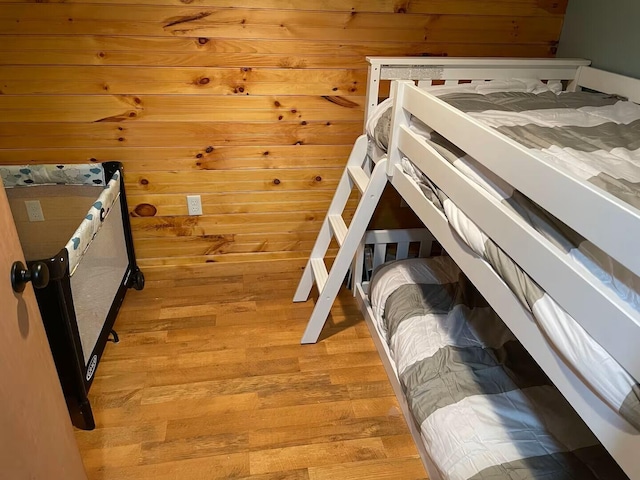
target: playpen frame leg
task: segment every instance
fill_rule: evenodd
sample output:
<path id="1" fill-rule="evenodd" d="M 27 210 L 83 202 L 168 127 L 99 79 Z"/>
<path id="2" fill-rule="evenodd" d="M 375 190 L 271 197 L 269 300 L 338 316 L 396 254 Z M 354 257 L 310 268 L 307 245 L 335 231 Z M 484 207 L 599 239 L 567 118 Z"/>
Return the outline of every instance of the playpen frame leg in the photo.
<path id="1" fill-rule="evenodd" d="M 108 338 L 108 341 L 110 341 L 114 343 L 119 343 L 119 337 L 117 333 L 113 328 L 110 332 L 110 334 L 114 337 L 112 338 Z"/>

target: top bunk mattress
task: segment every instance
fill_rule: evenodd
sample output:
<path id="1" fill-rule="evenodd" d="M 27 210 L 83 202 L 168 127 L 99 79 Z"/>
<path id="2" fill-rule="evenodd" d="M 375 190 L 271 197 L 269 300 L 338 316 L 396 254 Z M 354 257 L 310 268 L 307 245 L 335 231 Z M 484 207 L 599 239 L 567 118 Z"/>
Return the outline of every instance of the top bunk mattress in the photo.
<path id="1" fill-rule="evenodd" d="M 554 82 L 547 84 L 532 80 L 512 80 L 450 86 L 425 87 L 429 92 L 461 111 L 526 147 L 539 158 L 576 178 L 586 181 L 640 210 L 640 106 L 619 96 L 589 92 L 563 92 L 560 83 Z M 381 150 L 387 150 L 391 101 L 382 102 L 368 123 L 367 131 Z M 416 120 L 412 126 L 415 131 L 426 134 L 432 133 L 428 127 Z"/>
<path id="2" fill-rule="evenodd" d="M 433 87 L 432 93 L 514 139 L 536 151 L 538 155 L 555 158 L 558 165 L 624 199 L 638 199 L 637 185 L 619 178 L 638 178 L 640 161 L 639 105 L 609 95 L 586 93 L 559 93 L 559 86 L 533 82 L 490 82 L 478 85 Z M 424 174 L 405 158 L 402 163 L 404 169 L 420 186 L 426 197 L 440 209 L 461 239 L 496 271 L 537 321 L 555 348 L 597 394 L 640 431 L 640 388 L 637 382 L 555 301 Z M 472 158 L 418 120 L 412 119 L 411 129 L 422 136 L 443 157 L 468 178 L 506 206 L 597 281 L 602 283 L 635 310 L 640 310 L 640 278 L 523 195 Z M 384 148 L 390 124 L 390 101 L 385 101 L 369 123 L 368 130 L 378 148 Z"/>

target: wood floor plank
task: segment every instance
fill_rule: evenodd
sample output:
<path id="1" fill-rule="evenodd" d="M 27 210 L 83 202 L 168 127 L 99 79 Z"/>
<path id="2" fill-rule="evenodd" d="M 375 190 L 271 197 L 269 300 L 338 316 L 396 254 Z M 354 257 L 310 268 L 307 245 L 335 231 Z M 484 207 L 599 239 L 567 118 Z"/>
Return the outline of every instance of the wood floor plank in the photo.
<path id="1" fill-rule="evenodd" d="M 136 466 L 139 462 L 141 451 L 140 444 L 127 445 L 114 447 L 88 449 L 83 451 L 82 457 L 85 468 L 89 470 L 104 468 L 125 467 Z"/>
<path id="2" fill-rule="evenodd" d="M 189 418 L 212 417 L 227 415 L 234 412 L 252 411 L 260 407 L 258 395 L 254 393 L 243 393 L 234 395 L 222 395 L 196 400 L 179 400 L 162 403 L 140 405 L 140 396 L 137 396 L 138 401 L 123 405 L 112 406 L 100 403 L 100 409 L 95 413 L 97 427 L 114 426 L 125 426 L 134 423 L 156 423 L 162 421 L 176 420 Z"/>
<path id="3" fill-rule="evenodd" d="M 164 441 L 167 428 L 167 421 L 164 420 L 154 423 L 119 426 L 108 426 L 101 428 L 97 428 L 91 431 L 76 431 L 76 438 L 81 449 L 84 450 L 130 445 L 135 445 L 145 441 Z"/>
<path id="4" fill-rule="evenodd" d="M 351 293 L 341 292 L 319 343 L 300 346 L 300 338 L 317 297 L 315 290 L 308 302 L 294 304 L 291 300 L 300 274 L 300 266 L 274 262 L 270 265 L 247 264 L 229 269 L 224 266 L 187 272 L 168 270 L 149 280 L 147 289 L 128 293 L 115 326 L 121 336 L 118 344 L 108 344 L 89 393 L 97 426 L 96 430 L 76 432 L 90 480 L 181 480 L 227 478 L 254 480 L 270 480 L 426 478 L 386 375 Z"/>
<path id="5" fill-rule="evenodd" d="M 143 479 L 164 480 L 174 480 L 178 478 L 193 480 L 211 480 L 235 478 L 249 475 L 249 461 L 247 452 L 221 455 L 144 465 L 133 467 L 106 468 L 87 471 L 89 478 L 108 480 L 139 480 Z"/>
<path id="6" fill-rule="evenodd" d="M 427 480 L 427 477 L 420 461 L 416 458 L 403 458 L 399 459 L 386 459 L 383 461 L 369 461 L 349 463 L 319 467 L 314 467 L 309 469 L 309 476 L 311 480 L 332 480 L 336 479 L 345 480 L 360 480 L 364 479 L 371 480 Z"/>
<path id="7" fill-rule="evenodd" d="M 386 458 L 384 446 L 379 438 L 372 438 L 332 442 L 321 444 L 305 445 L 250 452 L 250 469 L 252 473 L 265 473 L 303 467 L 311 467 L 338 463 Z"/>
<path id="8" fill-rule="evenodd" d="M 330 402 L 319 404 L 273 408 L 233 413 L 220 417 L 205 417 L 168 421 L 166 439 L 171 440 L 179 438 L 189 438 L 224 433 L 244 431 L 250 431 L 267 428 L 275 428 L 287 426 L 298 426 L 302 428 L 321 425 L 336 421 L 340 421 L 353 418 L 352 407 L 349 401 L 342 402 Z"/>
<path id="9" fill-rule="evenodd" d="M 349 419 L 324 425 L 316 425 L 308 427 L 292 426 L 254 430 L 249 433 L 249 449 L 254 450 L 289 447 L 290 446 L 341 441 L 358 438 L 367 438 L 373 435 L 382 437 L 384 442 L 386 437 L 396 438 L 399 432 L 406 432 L 406 426 L 402 418 L 394 417 L 376 417 L 364 419 Z"/>

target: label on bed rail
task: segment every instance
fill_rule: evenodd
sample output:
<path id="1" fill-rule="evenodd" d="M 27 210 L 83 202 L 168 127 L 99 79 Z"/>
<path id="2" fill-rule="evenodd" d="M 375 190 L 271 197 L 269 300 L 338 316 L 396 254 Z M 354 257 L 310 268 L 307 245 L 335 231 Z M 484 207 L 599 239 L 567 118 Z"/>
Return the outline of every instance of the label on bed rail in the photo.
<path id="1" fill-rule="evenodd" d="M 381 72 L 381 78 L 388 80 L 417 80 L 442 79 L 444 68 L 443 66 L 433 65 L 435 66 L 404 66 L 382 67 Z"/>
<path id="2" fill-rule="evenodd" d="M 87 367 L 86 377 L 86 381 L 90 380 L 94 374 L 97 366 L 97 355 L 93 355 Z"/>

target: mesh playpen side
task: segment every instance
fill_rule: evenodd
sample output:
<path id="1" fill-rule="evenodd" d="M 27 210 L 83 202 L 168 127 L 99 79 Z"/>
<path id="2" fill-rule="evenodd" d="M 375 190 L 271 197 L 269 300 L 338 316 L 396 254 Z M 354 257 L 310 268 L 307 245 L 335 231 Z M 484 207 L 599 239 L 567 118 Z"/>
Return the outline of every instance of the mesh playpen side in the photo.
<path id="1" fill-rule="evenodd" d="M 49 165 L 0 167 L 15 221 L 27 262 L 27 271 L 48 271 L 48 281 L 34 282 L 39 306 L 60 379 L 74 425 L 83 429 L 91 429 L 95 427 L 88 394 L 99 361 L 111 333 L 118 339 L 113 327 L 120 306 L 128 288 L 142 289 L 144 285 L 144 277 L 137 266 L 132 240 L 121 165 L 118 161 L 100 164 L 78 165 Z"/>

